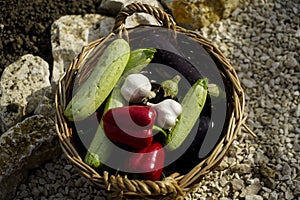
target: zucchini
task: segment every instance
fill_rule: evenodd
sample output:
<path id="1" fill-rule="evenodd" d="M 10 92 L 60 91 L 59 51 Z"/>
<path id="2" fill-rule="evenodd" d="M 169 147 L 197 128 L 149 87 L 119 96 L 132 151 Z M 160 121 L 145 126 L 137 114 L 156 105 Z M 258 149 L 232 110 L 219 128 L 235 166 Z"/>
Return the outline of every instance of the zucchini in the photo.
<path id="1" fill-rule="evenodd" d="M 123 73 L 124 76 L 126 76 L 133 73 L 138 73 L 150 63 L 153 58 L 156 51 L 156 49 L 154 48 L 148 48 L 144 49 L 138 49 L 134 50 L 130 53 L 130 57 L 125 69 Z"/>
<path id="2" fill-rule="evenodd" d="M 157 50 L 153 48 L 150 48 L 146 49 L 139 49 L 133 50 L 130 54 L 130 56 L 127 64 L 125 68 L 122 76 L 118 82 L 115 86 L 107 101 L 105 105 L 104 112 L 103 111 L 104 115 L 109 109 L 119 107 L 126 105 L 126 101 L 122 96 L 120 92 L 120 89 L 125 79 L 129 74 L 138 73 L 150 63 L 153 58 L 156 51 Z"/>
<path id="3" fill-rule="evenodd" d="M 177 123 L 176 124 L 169 132 L 166 143 L 167 144 L 166 148 L 171 151 L 176 149 L 181 145 L 188 135 L 197 121 L 204 106 L 206 101 L 207 93 L 208 80 L 206 79 L 199 79 L 189 90 L 182 101 L 181 106 L 182 104 L 182 112 Z"/>
<path id="4" fill-rule="evenodd" d="M 94 137 L 92 141 L 85 157 L 84 160 L 85 163 L 94 168 L 98 168 L 102 166 L 103 163 L 108 160 L 109 157 L 114 148 L 112 145 L 114 145 L 107 137 L 102 127 L 100 126 L 98 126 L 98 128 Z"/>
<path id="5" fill-rule="evenodd" d="M 65 117 L 70 121 L 78 121 L 84 119 L 96 111 L 99 106 L 104 102 L 121 76 L 126 66 L 129 59 L 130 53 L 130 48 L 128 43 L 123 39 L 116 39 L 107 46 L 96 65 L 96 66 L 87 80 L 80 86 L 71 100 L 68 104 L 64 112 Z"/>
<path id="6" fill-rule="evenodd" d="M 84 161 L 91 167 L 98 168 L 102 166 L 109 157 L 115 148 L 114 144 L 109 140 L 105 134 L 103 127 L 103 121 L 101 120 L 100 124 L 85 157 Z M 138 49 L 131 52 L 129 59 L 123 72 L 123 77 L 125 77 L 132 73 L 137 73 L 139 72 L 150 63 L 154 56 L 156 50 L 152 48 L 147 49 Z M 111 108 L 121 107 L 126 105 L 126 100 L 121 96 L 120 89 L 121 85 L 125 79 L 121 77 L 118 82 L 114 87 L 106 102 L 104 110 L 104 114 Z"/>

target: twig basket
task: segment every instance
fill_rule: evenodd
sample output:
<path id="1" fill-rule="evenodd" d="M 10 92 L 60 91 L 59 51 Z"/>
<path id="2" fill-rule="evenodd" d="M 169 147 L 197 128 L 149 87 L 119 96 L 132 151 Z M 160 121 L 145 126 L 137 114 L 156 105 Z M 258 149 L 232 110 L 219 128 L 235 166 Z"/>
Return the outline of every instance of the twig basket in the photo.
<path id="1" fill-rule="evenodd" d="M 234 69 L 222 54 L 217 47 L 197 33 L 177 26 L 171 16 L 158 8 L 143 4 L 133 3 L 123 9 L 116 18 L 115 26 L 111 34 L 108 36 L 97 40 L 82 49 L 82 51 L 73 61 L 68 69 L 58 82 L 58 87 L 55 98 L 56 108 L 56 129 L 63 151 L 68 158 L 79 170 L 85 177 L 98 187 L 106 190 L 116 198 L 124 198 L 129 197 L 149 199 L 178 199 L 183 198 L 186 192 L 195 187 L 201 178 L 219 164 L 229 148 L 236 136 L 241 131 L 241 126 L 245 126 L 246 117 L 244 115 L 245 100 L 244 93 Z M 74 131 L 63 115 L 63 112 L 69 100 L 68 98 L 73 86 L 73 82 L 77 72 L 82 66 L 84 62 L 95 47 L 103 44 L 103 42 L 113 35 L 126 31 L 125 26 L 125 19 L 129 16 L 138 12 L 147 13 L 155 17 L 162 26 L 175 31 L 175 33 L 182 33 L 202 45 L 205 50 L 215 59 L 219 61 L 218 69 L 220 73 L 226 80 L 226 86 L 228 89 L 230 101 L 228 103 L 230 108 L 228 115 L 228 125 L 224 135 L 219 141 L 209 156 L 196 165 L 193 169 L 186 174 L 180 174 L 176 172 L 160 181 L 138 180 L 130 179 L 125 176 L 113 175 L 105 171 L 100 174 L 84 162 L 77 150 L 73 138 Z"/>

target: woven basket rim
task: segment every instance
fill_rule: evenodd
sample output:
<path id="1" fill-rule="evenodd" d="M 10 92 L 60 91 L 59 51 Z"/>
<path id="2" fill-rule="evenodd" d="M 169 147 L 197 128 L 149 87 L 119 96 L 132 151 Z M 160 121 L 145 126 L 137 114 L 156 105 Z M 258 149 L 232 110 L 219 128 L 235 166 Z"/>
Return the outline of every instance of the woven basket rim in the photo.
<path id="1" fill-rule="evenodd" d="M 198 181 L 220 163 L 237 135 L 241 130 L 242 125 L 250 132 L 249 128 L 245 124 L 246 116 L 244 115 L 245 101 L 244 93 L 235 70 L 217 47 L 198 33 L 181 27 L 176 25 L 172 17 L 159 9 L 148 5 L 137 3 L 133 3 L 122 10 L 116 19 L 116 23 L 112 33 L 93 42 L 84 47 L 79 55 L 76 56 L 68 69 L 59 80 L 57 90 L 55 97 L 55 109 L 56 107 L 55 122 L 56 130 L 62 150 L 69 160 L 78 168 L 80 173 L 98 187 L 110 191 L 113 196 L 118 197 L 129 196 L 131 195 L 145 197 L 150 196 L 151 198 L 160 197 L 171 194 L 173 200 L 175 196 L 184 196 L 185 193 L 194 187 Z M 162 19 L 163 25 L 180 33 L 182 33 L 196 41 L 204 47 L 204 49 L 221 62 L 220 69 L 219 69 L 230 82 L 232 89 L 232 97 L 234 101 L 232 102 L 233 110 L 230 115 L 227 133 L 219 142 L 210 155 L 193 168 L 189 173 L 182 175 L 176 172 L 160 181 L 138 180 L 134 180 L 118 175 L 110 175 L 105 170 L 102 175 L 84 162 L 78 153 L 72 141 L 72 128 L 68 126 L 68 123 L 63 115 L 63 111 L 66 106 L 67 101 L 66 94 L 69 87 L 71 87 L 74 76 L 85 60 L 97 45 L 101 45 L 109 38 L 124 31 L 124 23 L 129 11 L 130 13 L 139 12 L 145 12 L 153 15 L 158 19 Z"/>

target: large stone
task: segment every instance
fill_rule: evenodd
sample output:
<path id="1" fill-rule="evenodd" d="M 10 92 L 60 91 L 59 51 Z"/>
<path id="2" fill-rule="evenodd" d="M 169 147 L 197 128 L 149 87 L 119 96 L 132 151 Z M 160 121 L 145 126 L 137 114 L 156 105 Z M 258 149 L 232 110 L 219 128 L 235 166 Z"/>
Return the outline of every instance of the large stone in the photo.
<path id="1" fill-rule="evenodd" d="M 41 115 L 34 115 L 17 124 L 8 130 L 1 136 L 0 141 L 0 200 L 5 200 L 13 198 L 13 194 L 15 193 L 17 186 L 27 177 L 28 170 L 39 166 L 43 163 L 61 154 L 61 150 L 58 142 L 58 138 L 55 131 L 54 121 Z"/>
<path id="2" fill-rule="evenodd" d="M 166 6 L 172 13 L 177 22 L 181 25 L 186 27 L 195 29 L 210 25 L 210 24 L 218 21 L 221 19 L 226 18 L 237 8 L 239 4 L 239 0 L 161 0 L 162 4 Z"/>
<path id="3" fill-rule="evenodd" d="M 52 53 L 54 62 L 53 64 L 52 81 L 57 82 L 61 76 L 70 65 L 74 58 L 81 52 L 83 47 L 94 41 L 99 38 L 107 36 L 111 32 L 113 27 L 115 23 L 115 19 L 111 17 L 105 17 L 101 15 L 97 14 L 89 14 L 84 16 L 78 15 L 70 15 L 64 16 L 59 19 L 52 24 L 51 31 L 51 35 Z M 129 17 L 126 21 L 126 28 L 131 28 L 141 24 L 159 24 L 154 18 L 140 14 Z"/>
<path id="4" fill-rule="evenodd" d="M 110 15 L 115 16 L 118 14 L 121 9 L 131 3 L 135 3 L 137 2 L 141 3 L 146 4 L 157 7 L 162 8 L 161 4 L 158 1 L 154 0 L 102 0 L 100 5 L 98 9 L 100 12 L 104 12 Z"/>
<path id="5" fill-rule="evenodd" d="M 107 13 L 111 15 L 116 16 L 122 8 L 128 5 L 128 4 L 137 2 L 150 5 L 158 8 L 163 9 L 162 5 L 157 1 L 155 0 L 103 0 L 100 5 L 98 9 L 101 12 Z M 130 16 L 126 19 L 125 24 L 127 28 L 132 28 L 137 26 L 141 24 L 144 24 L 159 25 L 158 21 L 154 17 L 144 13 L 136 13 L 131 16 Z"/>
<path id="6" fill-rule="evenodd" d="M 48 63 L 45 62 L 42 58 L 29 54 L 21 57 L 21 59 L 5 68 L 0 81 L 0 134 L 4 132 L 9 128 L 13 126 L 17 123 L 21 121 L 24 116 L 33 113 L 37 106 L 44 93 L 44 90 L 50 86 L 49 76 L 50 76 Z"/>
<path id="7" fill-rule="evenodd" d="M 34 109 L 34 114 L 37 115 L 43 115 L 49 117 L 54 120 L 55 116 L 55 98 L 55 94 L 57 87 L 57 86 L 53 81 L 50 86 L 46 89 L 45 90 L 44 94 L 35 110 Z"/>
<path id="8" fill-rule="evenodd" d="M 69 67 L 75 56 L 81 52 L 82 48 L 91 42 L 108 34 L 110 30 L 108 31 L 107 27 L 104 29 L 108 32 L 102 31 L 100 35 L 101 24 L 98 23 L 105 17 L 98 14 L 89 14 L 84 16 L 80 15 L 70 15 L 64 16 L 60 18 L 53 23 L 51 27 L 51 36 L 52 54 L 54 59 L 52 77 L 52 81 L 57 82 L 66 69 Z"/>

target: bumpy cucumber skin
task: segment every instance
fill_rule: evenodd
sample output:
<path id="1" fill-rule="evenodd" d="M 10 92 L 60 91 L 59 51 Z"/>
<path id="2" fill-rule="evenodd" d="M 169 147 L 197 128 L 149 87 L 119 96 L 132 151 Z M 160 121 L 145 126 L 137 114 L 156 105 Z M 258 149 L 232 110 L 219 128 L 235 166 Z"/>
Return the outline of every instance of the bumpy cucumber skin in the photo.
<path id="1" fill-rule="evenodd" d="M 182 113 L 180 117 L 178 122 L 176 124 L 170 131 L 167 138 L 167 144 L 166 148 L 171 151 L 176 149 L 181 145 L 188 135 L 192 129 L 200 115 L 203 108 L 205 104 L 207 95 L 207 90 L 208 80 L 206 79 L 200 79 L 191 87 L 185 96 L 181 104 L 182 106 Z"/>
<path id="2" fill-rule="evenodd" d="M 98 107 L 102 104 L 112 90 L 122 74 L 128 62 L 130 54 L 130 48 L 128 43 L 123 39 L 116 39 L 107 47 L 101 56 L 95 68 L 92 72 L 90 76 L 79 88 L 65 109 L 64 114 L 67 119 L 71 121 L 78 121 L 84 119 L 96 111 Z"/>

